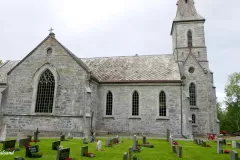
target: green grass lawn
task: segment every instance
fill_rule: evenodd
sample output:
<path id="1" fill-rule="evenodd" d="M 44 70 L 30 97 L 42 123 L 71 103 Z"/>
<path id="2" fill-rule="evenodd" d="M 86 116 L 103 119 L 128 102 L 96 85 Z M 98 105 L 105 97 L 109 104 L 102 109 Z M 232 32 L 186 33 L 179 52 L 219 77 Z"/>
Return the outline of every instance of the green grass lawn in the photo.
<path id="1" fill-rule="evenodd" d="M 211 145 L 211 148 L 205 148 L 199 145 L 194 144 L 193 141 L 178 141 L 179 145 L 182 145 L 183 149 L 183 160 L 230 160 L 230 154 L 216 154 L 217 148 L 217 143 L 208 141 L 207 144 Z M 172 153 L 171 147 L 169 143 L 164 140 L 156 139 L 147 139 L 148 142 L 155 145 L 154 148 L 148 148 L 142 147 L 141 152 L 139 153 L 133 153 L 141 160 L 171 160 L 178 159 L 176 155 Z M 89 148 L 89 152 L 93 153 L 97 156 L 93 159 L 100 160 L 123 160 L 123 153 L 128 151 L 129 148 L 132 144 L 132 139 L 122 139 L 123 143 L 116 145 L 112 147 L 104 147 L 105 151 L 96 151 L 96 143 L 92 143 L 88 144 Z M 81 139 L 72 139 L 72 140 L 61 142 L 61 146 L 65 148 L 71 147 L 70 157 L 76 160 L 86 160 L 91 158 L 85 157 L 80 157 L 80 149 L 82 145 Z M 58 139 L 41 139 L 41 142 L 37 143 L 40 147 L 40 152 L 43 152 L 43 157 L 37 159 L 51 160 L 56 160 L 57 151 L 52 151 L 51 146 L 53 141 L 60 140 Z M 21 150 L 14 153 L 14 155 L 0 155 L 0 160 L 13 160 L 17 156 L 21 156 L 27 160 L 31 158 L 25 158 L 25 148 L 21 148 Z M 223 149 L 226 150 L 231 150 L 231 146 L 225 146 L 224 144 Z M 105 139 L 101 139 L 104 146 L 105 142 Z M 240 154 L 240 149 L 233 149 L 239 152 Z M 0 144 L 0 151 L 2 148 L 2 144 Z M 142 143 L 141 139 L 139 139 L 139 143 Z M 32 142 L 31 145 L 35 145 Z M 17 149 L 18 144 L 16 144 Z"/>

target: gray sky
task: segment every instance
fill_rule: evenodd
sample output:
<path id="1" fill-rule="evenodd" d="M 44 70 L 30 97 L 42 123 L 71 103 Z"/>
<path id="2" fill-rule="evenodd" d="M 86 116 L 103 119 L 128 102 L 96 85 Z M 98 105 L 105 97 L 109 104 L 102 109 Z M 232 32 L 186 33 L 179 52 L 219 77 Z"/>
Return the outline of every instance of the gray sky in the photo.
<path id="1" fill-rule="evenodd" d="M 56 38 L 75 54 L 79 57 L 95 57 L 118 56 L 157 54 L 172 54 L 172 42 L 170 34 L 171 25 L 176 13 L 177 6 L 176 5 L 177 0 L 78 0 L 43 0 L 39 1 L 29 0 L 0 0 L 0 42 L 1 46 L 0 59 L 4 60 L 21 60 L 49 34 L 48 30 L 53 26 Z M 228 75 L 234 72 L 239 72 L 240 67 L 238 63 L 240 58 L 240 29 L 239 25 L 240 5 L 240 0 L 233 0 L 229 1 L 223 0 L 195 0 L 197 11 L 207 20 L 205 24 L 206 42 L 208 50 L 208 58 L 210 62 L 210 68 L 214 73 L 215 85 L 217 88 L 217 95 L 219 100 L 224 100 L 224 87 L 227 81 Z"/>

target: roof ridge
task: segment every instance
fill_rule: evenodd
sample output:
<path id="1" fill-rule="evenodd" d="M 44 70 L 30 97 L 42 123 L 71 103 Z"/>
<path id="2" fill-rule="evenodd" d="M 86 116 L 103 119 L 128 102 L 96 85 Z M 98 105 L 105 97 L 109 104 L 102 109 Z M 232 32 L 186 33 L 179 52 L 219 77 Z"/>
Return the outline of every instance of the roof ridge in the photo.
<path id="1" fill-rule="evenodd" d="M 84 58 L 80 57 L 77 58 L 84 59 L 88 59 L 101 58 L 109 58 L 122 57 L 145 57 L 150 56 L 148 57 L 153 56 L 151 57 L 156 56 L 162 56 L 166 55 L 164 56 L 169 55 L 169 56 L 174 54 L 157 54 L 155 55 L 139 55 L 135 56 L 137 55 L 127 56 L 114 56 L 100 57 L 88 57 Z"/>

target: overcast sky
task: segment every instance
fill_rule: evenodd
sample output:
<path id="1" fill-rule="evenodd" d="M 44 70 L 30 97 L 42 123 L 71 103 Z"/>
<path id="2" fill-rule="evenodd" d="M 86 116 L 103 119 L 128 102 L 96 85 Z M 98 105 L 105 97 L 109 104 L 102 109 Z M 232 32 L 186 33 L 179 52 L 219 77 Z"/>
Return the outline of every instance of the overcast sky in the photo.
<path id="1" fill-rule="evenodd" d="M 95 57 L 118 56 L 129 56 L 137 54 L 141 55 L 156 54 L 172 54 L 172 42 L 170 34 L 171 25 L 176 13 L 177 6 L 176 5 L 177 0 L 41 0 L 37 1 L 31 0 L 0 0 L 0 46 L 1 48 L 0 57 L 3 61 L 10 60 L 21 60 L 49 34 L 48 30 L 53 26 L 56 38 L 76 55 L 79 57 Z M 224 98 L 224 87 L 230 74 L 234 72 L 239 72 L 240 50 L 240 24 L 239 20 L 240 10 L 240 0 L 234 0 L 229 1 L 223 0 L 195 0 L 195 5 L 199 14 L 206 18 L 205 28 L 206 38 L 206 43 L 208 50 L 208 58 L 210 62 L 210 69 L 214 72 L 214 76 L 218 99 L 222 101 Z"/>

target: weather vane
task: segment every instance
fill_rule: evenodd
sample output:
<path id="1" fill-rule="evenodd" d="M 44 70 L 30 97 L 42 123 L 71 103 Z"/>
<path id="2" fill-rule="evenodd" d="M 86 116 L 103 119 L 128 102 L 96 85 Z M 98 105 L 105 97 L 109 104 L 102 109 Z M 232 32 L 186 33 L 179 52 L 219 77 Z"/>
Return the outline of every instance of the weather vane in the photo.
<path id="1" fill-rule="evenodd" d="M 51 33 L 54 33 L 52 31 L 55 29 L 52 29 L 52 26 L 49 30 L 51 35 Z"/>

